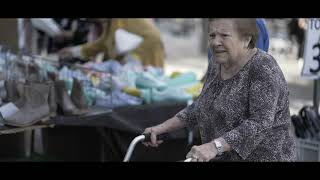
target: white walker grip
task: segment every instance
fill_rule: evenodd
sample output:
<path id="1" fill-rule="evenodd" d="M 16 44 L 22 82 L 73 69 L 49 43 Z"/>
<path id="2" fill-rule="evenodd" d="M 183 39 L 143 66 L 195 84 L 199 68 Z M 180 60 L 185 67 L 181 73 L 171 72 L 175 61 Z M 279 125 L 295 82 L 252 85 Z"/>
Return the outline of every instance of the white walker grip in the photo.
<path id="1" fill-rule="evenodd" d="M 134 149 L 137 143 L 142 142 L 150 142 L 151 138 L 151 134 L 143 134 L 141 135 L 140 135 L 134 138 L 130 144 L 124 159 L 123 162 L 128 162 L 130 159 L 132 155 Z M 164 133 L 162 134 L 161 134 L 157 136 L 157 140 L 167 140 L 168 138 L 168 133 Z"/>

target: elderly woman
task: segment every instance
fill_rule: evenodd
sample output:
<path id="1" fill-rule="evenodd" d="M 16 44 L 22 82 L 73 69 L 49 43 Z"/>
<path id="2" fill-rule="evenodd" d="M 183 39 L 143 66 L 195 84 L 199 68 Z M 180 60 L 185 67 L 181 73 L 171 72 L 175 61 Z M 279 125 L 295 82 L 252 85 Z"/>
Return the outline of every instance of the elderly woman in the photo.
<path id="1" fill-rule="evenodd" d="M 146 146 L 156 147 L 163 142 L 158 140 L 155 137 L 160 134 L 176 130 L 180 128 L 193 128 L 198 125 L 203 145 L 193 146 L 187 156 L 194 161 L 208 161 L 215 159 L 226 161 L 293 161 L 295 157 L 293 137 L 290 132 L 290 124 L 291 126 L 288 97 L 289 93 L 286 81 L 282 72 L 275 59 L 270 55 L 263 51 L 256 48 L 256 43 L 259 33 L 256 24 L 255 19 L 209 19 L 209 45 L 213 52 L 213 57 L 214 61 L 210 61 L 208 69 L 208 76 L 200 96 L 193 104 L 187 107 L 170 119 L 159 125 L 145 129 L 145 133 L 151 133 L 151 142 L 145 143 Z"/>

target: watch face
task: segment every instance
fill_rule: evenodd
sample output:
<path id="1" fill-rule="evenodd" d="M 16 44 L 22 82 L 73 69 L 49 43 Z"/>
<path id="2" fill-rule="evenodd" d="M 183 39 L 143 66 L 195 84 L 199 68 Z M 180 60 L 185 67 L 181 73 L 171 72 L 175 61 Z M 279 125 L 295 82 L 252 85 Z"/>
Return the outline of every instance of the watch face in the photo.
<path id="1" fill-rule="evenodd" d="M 221 142 L 217 141 L 214 141 L 216 147 L 218 152 L 218 155 L 221 155 L 223 151 L 222 148 L 223 148 Z"/>
<path id="2" fill-rule="evenodd" d="M 222 145 L 219 141 L 215 141 L 215 143 L 217 147 L 218 148 L 222 147 Z"/>

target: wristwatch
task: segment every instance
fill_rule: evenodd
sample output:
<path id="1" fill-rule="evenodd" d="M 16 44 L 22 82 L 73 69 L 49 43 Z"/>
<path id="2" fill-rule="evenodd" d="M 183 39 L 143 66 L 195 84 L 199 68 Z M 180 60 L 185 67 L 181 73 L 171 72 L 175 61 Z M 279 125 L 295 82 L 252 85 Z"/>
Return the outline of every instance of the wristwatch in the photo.
<path id="1" fill-rule="evenodd" d="M 220 141 L 216 140 L 213 141 L 216 148 L 218 152 L 218 155 L 222 155 L 223 151 L 224 152 L 222 143 Z"/>

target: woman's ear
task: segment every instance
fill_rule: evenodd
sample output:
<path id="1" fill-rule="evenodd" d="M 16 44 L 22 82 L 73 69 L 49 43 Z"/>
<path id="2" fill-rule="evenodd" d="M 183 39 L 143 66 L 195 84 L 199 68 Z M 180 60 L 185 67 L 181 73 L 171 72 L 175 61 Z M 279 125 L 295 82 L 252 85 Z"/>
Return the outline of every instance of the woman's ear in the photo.
<path id="1" fill-rule="evenodd" d="M 244 40 L 244 44 L 245 48 L 249 49 L 247 48 L 249 48 L 250 41 L 251 43 L 252 37 L 250 36 L 246 36 Z"/>

